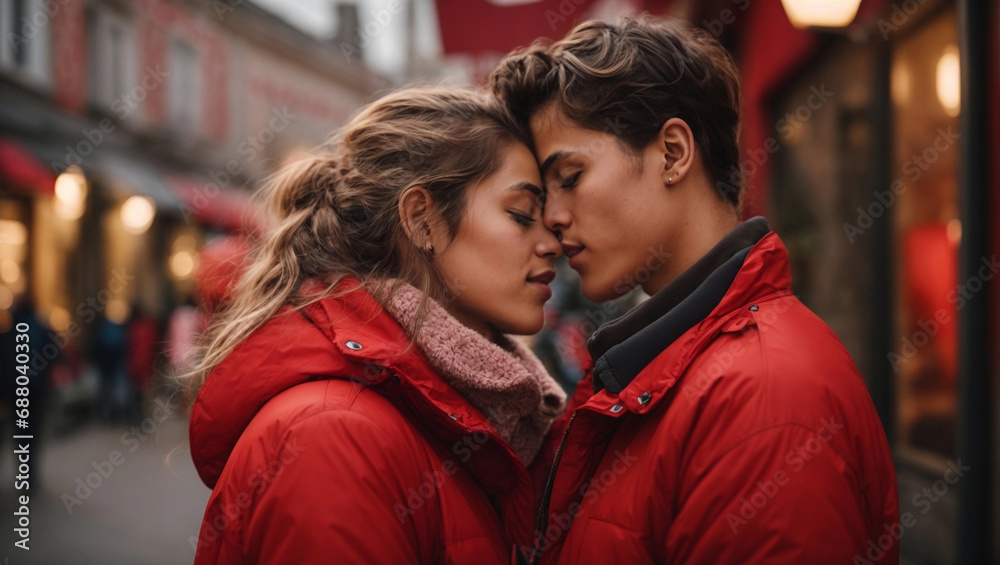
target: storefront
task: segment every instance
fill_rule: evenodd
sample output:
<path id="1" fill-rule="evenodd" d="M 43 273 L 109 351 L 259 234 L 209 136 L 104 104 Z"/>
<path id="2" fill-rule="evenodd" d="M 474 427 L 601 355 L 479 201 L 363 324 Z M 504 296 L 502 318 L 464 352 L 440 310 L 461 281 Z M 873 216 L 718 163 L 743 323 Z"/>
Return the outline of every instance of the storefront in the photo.
<path id="1" fill-rule="evenodd" d="M 755 3 L 719 37 L 734 50 L 744 83 L 744 155 L 750 190 L 749 213 L 764 212 L 790 249 L 796 294 L 835 330 L 865 377 L 893 448 L 899 479 L 901 512 L 917 517 L 900 543 L 904 560 L 914 563 L 982 563 L 1000 557 L 994 528 L 1000 509 L 997 466 L 993 463 L 998 425 L 996 340 L 998 324 L 995 277 L 998 232 L 995 220 L 1000 204 L 996 162 L 998 131 L 998 3 L 928 1 L 899 3 L 866 1 L 850 28 L 794 29 L 779 2 Z M 712 13 L 733 6 L 724 2 L 702 9 L 698 21 L 713 22 Z"/>

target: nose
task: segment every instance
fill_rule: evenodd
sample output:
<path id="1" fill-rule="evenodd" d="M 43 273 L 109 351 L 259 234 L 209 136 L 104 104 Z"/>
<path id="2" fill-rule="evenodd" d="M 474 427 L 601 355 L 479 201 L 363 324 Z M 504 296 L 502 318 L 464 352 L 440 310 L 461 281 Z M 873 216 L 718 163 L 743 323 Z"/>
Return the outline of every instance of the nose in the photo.
<path id="1" fill-rule="evenodd" d="M 557 232 L 565 231 L 572 224 L 572 217 L 566 204 L 560 196 L 558 191 L 551 191 L 546 196 L 545 205 L 543 211 L 543 222 L 550 231 Z"/>
<path id="2" fill-rule="evenodd" d="M 556 235 L 547 229 L 541 229 L 541 240 L 535 245 L 535 252 L 537 256 L 549 259 L 553 259 L 562 255 L 562 247 Z"/>

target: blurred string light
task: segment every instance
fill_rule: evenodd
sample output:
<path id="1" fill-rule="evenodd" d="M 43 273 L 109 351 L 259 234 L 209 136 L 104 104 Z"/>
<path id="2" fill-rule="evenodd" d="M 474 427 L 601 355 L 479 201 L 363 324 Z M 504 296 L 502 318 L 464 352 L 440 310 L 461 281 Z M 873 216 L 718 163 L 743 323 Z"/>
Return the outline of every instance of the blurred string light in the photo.
<path id="1" fill-rule="evenodd" d="M 14 296 L 13 292 L 6 286 L 0 284 L 0 309 L 6 310 L 11 308 L 13 304 L 13 300 Z"/>
<path id="2" fill-rule="evenodd" d="M 128 319 L 131 313 L 131 308 L 126 301 L 120 298 L 115 298 L 108 302 L 105 312 L 105 314 L 108 320 L 117 324 L 124 324 Z"/>
<path id="3" fill-rule="evenodd" d="M 4 220 L 0 219 L 0 245 L 4 244 L 17 246 L 25 244 L 27 240 L 27 230 L 23 223 L 13 220 Z"/>
<path id="4" fill-rule="evenodd" d="M 892 98 L 896 105 L 900 106 L 904 106 L 909 102 L 911 93 L 911 74 L 908 66 L 903 61 L 897 61 L 892 70 L 891 83 Z"/>
<path id="5" fill-rule="evenodd" d="M 172 252 L 168 261 L 168 267 L 170 275 L 177 280 L 184 280 L 192 278 L 197 267 L 199 258 L 197 250 L 197 239 L 191 233 L 180 233 L 173 241 L 171 246 Z"/>
<path id="6" fill-rule="evenodd" d="M 782 0 L 785 11 L 792 24 L 797 28 L 820 27 L 844 27 L 850 24 L 854 19 L 860 6 L 861 0 Z"/>
<path id="7" fill-rule="evenodd" d="M 183 280 L 191 277 L 194 273 L 197 263 L 197 254 L 192 250 L 188 249 L 184 249 L 176 252 L 171 256 L 169 264 L 171 274 L 177 279 Z"/>
<path id="8" fill-rule="evenodd" d="M 57 332 L 64 332 L 68 327 L 71 320 L 69 312 L 65 308 L 59 307 L 55 307 L 52 311 L 49 317 L 49 324 L 50 328 Z"/>
<path id="9" fill-rule="evenodd" d="M 56 200 L 55 211 L 60 218 L 68 220 L 74 220 L 79 218 L 83 215 L 86 203 L 87 187 L 87 182 L 82 170 L 72 165 L 57 177 L 55 185 Z"/>
<path id="10" fill-rule="evenodd" d="M 936 87 L 938 99 L 948 116 L 957 117 L 960 112 L 961 96 L 960 77 L 960 64 L 958 47 L 952 44 L 947 46 L 938 60 L 936 74 Z"/>
<path id="11" fill-rule="evenodd" d="M 17 262 L 11 259 L 3 259 L 0 263 L 0 280 L 9 284 L 15 283 L 21 278 L 21 269 Z"/>
<path id="12" fill-rule="evenodd" d="M 155 214 L 155 205 L 152 200 L 146 197 L 136 195 L 130 197 L 122 204 L 121 211 L 121 220 L 126 230 L 131 233 L 138 235 L 147 231 L 151 225 Z"/>
<path id="13" fill-rule="evenodd" d="M 962 224 L 960 220 L 956 218 L 949 221 L 946 230 L 947 236 L 950 242 L 957 245 L 961 242 L 962 228 Z"/>

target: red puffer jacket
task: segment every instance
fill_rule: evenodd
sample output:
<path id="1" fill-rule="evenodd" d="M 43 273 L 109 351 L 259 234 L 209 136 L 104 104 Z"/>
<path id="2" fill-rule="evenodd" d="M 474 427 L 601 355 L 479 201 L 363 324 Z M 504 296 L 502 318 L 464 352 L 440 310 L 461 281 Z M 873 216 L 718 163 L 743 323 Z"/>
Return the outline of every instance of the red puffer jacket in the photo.
<path id="1" fill-rule="evenodd" d="M 359 290 L 344 297 L 323 299 L 301 313 L 286 311 L 257 330 L 214 370 L 193 406 L 190 423 L 191 454 L 201 477 L 213 490 L 201 528 L 195 564 L 396 563 L 511 563 L 515 544 L 531 543 L 533 490 L 525 467 L 484 416 L 436 375 L 417 346 L 411 347 L 399 324 L 367 293 Z"/>
<path id="2" fill-rule="evenodd" d="M 791 294 L 788 256 L 777 235 L 769 232 L 733 269 L 735 277 L 709 315 L 698 317 L 645 366 L 640 363 L 634 376 L 617 395 L 604 389 L 595 394 L 589 377 L 570 401 L 568 418 L 557 422 L 541 460 L 557 460 L 548 494 L 543 496 L 537 562 L 566 564 L 605 563 L 752 564 L 823 564 L 898 563 L 900 529 L 895 471 L 885 435 L 864 382 L 831 329 Z"/>

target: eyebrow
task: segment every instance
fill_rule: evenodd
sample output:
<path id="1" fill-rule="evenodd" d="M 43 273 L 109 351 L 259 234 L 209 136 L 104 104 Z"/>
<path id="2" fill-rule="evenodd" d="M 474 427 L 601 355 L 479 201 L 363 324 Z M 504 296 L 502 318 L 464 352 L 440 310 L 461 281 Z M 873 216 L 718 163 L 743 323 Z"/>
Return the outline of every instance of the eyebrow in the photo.
<path id="1" fill-rule="evenodd" d="M 537 196 L 541 196 L 543 190 L 539 187 L 529 182 L 521 182 L 515 184 L 508 188 L 508 191 L 514 192 L 523 190 L 527 190 Z"/>
<path id="2" fill-rule="evenodd" d="M 542 177 L 545 178 L 549 170 L 555 162 L 575 155 L 575 153 L 563 151 L 557 151 L 547 157 L 540 167 L 540 172 Z"/>

